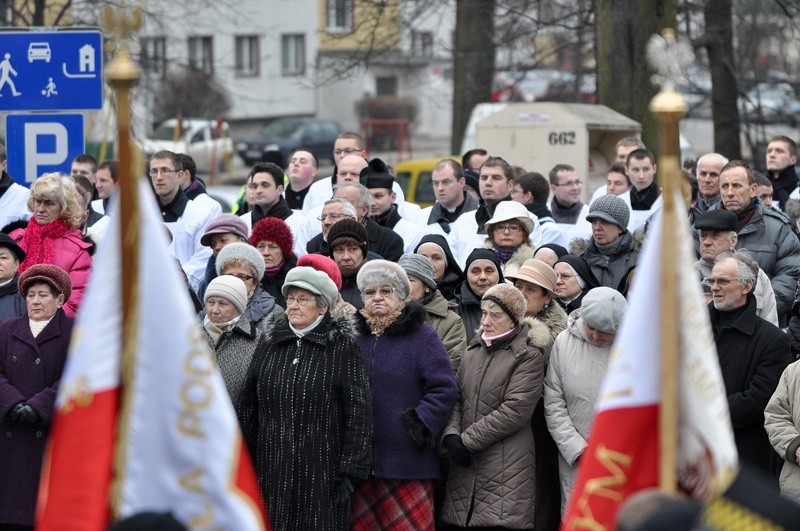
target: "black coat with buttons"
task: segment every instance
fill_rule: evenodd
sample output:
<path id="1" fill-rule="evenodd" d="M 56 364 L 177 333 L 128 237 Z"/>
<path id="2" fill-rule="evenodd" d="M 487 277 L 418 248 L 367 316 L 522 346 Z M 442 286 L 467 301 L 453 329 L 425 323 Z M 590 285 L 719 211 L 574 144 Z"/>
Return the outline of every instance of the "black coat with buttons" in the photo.
<path id="1" fill-rule="evenodd" d="M 41 465 L 47 436 L 53 417 L 56 394 L 66 359 L 73 324 L 73 320 L 60 309 L 35 339 L 32 334 L 27 316 L 11 319 L 0 324 L 0 524 L 33 525 Z M 25 402 L 35 410 L 39 418 L 34 424 L 15 424 L 8 418 L 11 411 L 18 402 Z"/>

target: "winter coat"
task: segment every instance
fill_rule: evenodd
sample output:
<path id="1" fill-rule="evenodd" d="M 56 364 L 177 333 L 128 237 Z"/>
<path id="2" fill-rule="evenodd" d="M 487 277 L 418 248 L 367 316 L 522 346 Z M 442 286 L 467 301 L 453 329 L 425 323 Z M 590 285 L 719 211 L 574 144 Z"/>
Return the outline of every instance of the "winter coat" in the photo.
<path id="1" fill-rule="evenodd" d="M 339 291 L 342 300 L 354 306 L 358 310 L 363 308 L 363 301 L 360 290 L 358 289 L 357 282 L 357 272 L 356 272 L 348 276 L 342 276 L 342 285 Z"/>
<path id="2" fill-rule="evenodd" d="M 260 284 L 257 284 L 243 315 L 249 321 L 257 327 L 264 331 L 267 324 L 267 318 L 274 313 L 281 313 L 284 309 L 276 303 L 275 299 L 262 288 Z M 198 319 L 202 322 L 206 316 L 206 311 L 204 307 L 198 314 Z"/>
<path id="3" fill-rule="evenodd" d="M 423 305 L 427 313 L 426 322 L 435 329 L 447 352 L 454 371 L 457 371 L 467 344 L 466 335 L 461 317 L 450 308 L 450 304 L 443 296 L 437 289 L 432 299 Z"/>
<path id="4" fill-rule="evenodd" d="M 0 323 L 9 319 L 27 314 L 27 307 L 25 301 L 18 292 L 18 282 L 19 274 L 17 273 L 6 285 L 0 286 Z"/>
<path id="5" fill-rule="evenodd" d="M 800 503 L 800 469 L 796 455 L 797 450 L 800 446 L 800 363 L 794 362 L 787 367 L 781 376 L 777 387 L 765 409 L 765 428 L 771 444 L 774 449 L 784 460 L 780 476 L 780 488 L 781 494 L 788 497 L 796 502 Z"/>
<path id="6" fill-rule="evenodd" d="M 544 357 L 541 350 L 532 346 L 528 340 L 528 326 L 522 323 L 509 335 L 487 346 L 480 336 L 474 337 L 465 353 L 458 373 L 459 399 L 443 435 L 459 435 L 472 456 L 472 463 L 466 467 L 455 463 L 451 464 L 443 509 L 443 520 L 459 526 L 500 526 L 508 528 L 532 528 L 534 524 L 535 477 L 534 444 L 531 422 L 534 409 L 540 399 L 544 374 Z"/>
<path id="7" fill-rule="evenodd" d="M 356 340 L 360 348 L 369 379 L 372 398 L 373 428 L 373 473 L 377 478 L 404 480 L 435 479 L 439 474 L 439 461 L 434 444 L 451 415 L 457 396 L 455 376 L 446 351 L 434 329 L 424 322 L 426 313 L 421 305 L 413 303 L 406 306 L 398 318 L 380 335 L 373 335 L 363 315 L 359 313 L 354 316 L 357 334 Z M 418 447 L 413 441 L 401 418 L 402 414 L 412 408 L 431 434 L 431 444 Z"/>
<path id="8" fill-rule="evenodd" d="M 755 297 L 749 294 L 743 313 L 729 326 L 723 326 L 720 322 L 721 314 L 713 305 L 709 305 L 711 323 L 726 391 L 734 436 L 740 459 L 757 467 L 770 474 L 772 449 L 764 425 L 764 409 L 775 390 L 782 373 L 791 360 L 789 338 L 776 327 L 757 316 Z"/>
<path id="9" fill-rule="evenodd" d="M 609 362 L 611 346 L 597 347 L 588 341 L 580 308 L 569 315 L 567 328 L 557 336 L 552 348 L 544 386 L 544 398 L 545 416 L 549 430 L 559 450 L 559 470 L 561 485 L 562 513 L 566 508 L 576 477 L 578 460 L 586 448 L 590 429 L 594 418 L 594 409 Z"/>
<path id="10" fill-rule="evenodd" d="M 53 239 L 53 264 L 59 266 L 69 274 L 72 288 L 72 292 L 68 301 L 64 304 L 63 308 L 68 317 L 74 317 L 82 300 L 88 281 L 92 264 L 91 251 L 93 244 L 83 240 L 81 233 L 78 229 L 70 229 L 63 236 Z M 28 251 L 22 245 L 22 240 L 26 229 L 16 229 L 9 234 L 23 250 Z"/>
<path id="11" fill-rule="evenodd" d="M 570 245 L 570 254 L 581 256 L 586 260 L 592 272 L 598 280 L 600 285 L 609 287 L 613 289 L 618 289 L 626 275 L 635 265 L 644 240 L 644 231 L 638 231 L 632 234 L 625 232 L 619 237 L 631 240 L 618 252 L 609 256 L 602 254 L 595 243 L 594 238 L 573 240 Z"/>
<path id="12" fill-rule="evenodd" d="M 50 426 L 53 419 L 55 399 L 68 351 L 73 321 L 63 310 L 59 310 L 35 339 L 31 332 L 27 316 L 11 319 L 0 324 L 0 429 L 4 435 L 0 441 L 0 523 L 33 526 L 42 459 Z M 8 414 L 16 404 L 23 401 L 34 408 L 40 418 L 33 424 L 18 424 L 10 422 Z"/>
<path id="13" fill-rule="evenodd" d="M 234 405 L 238 403 L 240 395 L 256 346 L 262 335 L 263 331 L 244 318 L 240 318 L 230 331 L 222 333 L 215 345 L 213 340 L 203 326 L 203 331 L 210 348 L 215 352 L 217 363 L 224 382 Z"/>
<path id="14" fill-rule="evenodd" d="M 482 314 L 481 309 L 481 298 L 476 295 L 469 286 L 468 282 L 464 281 L 458 290 L 456 296 L 455 301 L 457 305 L 457 311 L 463 322 L 466 335 L 468 344 L 476 334 L 481 325 Z"/>
<path id="15" fill-rule="evenodd" d="M 370 472 L 372 430 L 368 382 L 349 321 L 326 314 L 317 326 L 300 339 L 291 330 L 285 312 L 268 317 L 267 330 L 257 345 L 242 391 L 237 411 L 251 455 L 273 530 L 313 529 L 344 530 L 348 527 L 349 505 L 334 504 L 337 484 L 344 475 L 364 480 Z"/>
<path id="16" fill-rule="evenodd" d="M 509 264 L 513 265 L 509 271 L 517 271 L 526 260 L 534 258 L 535 250 L 533 246 L 527 241 L 516 249 L 510 259 L 505 264 L 501 263 L 501 268 L 504 274 L 506 273 L 506 268 Z M 495 251 L 491 240 L 487 238 L 484 242 L 483 248 Z"/>

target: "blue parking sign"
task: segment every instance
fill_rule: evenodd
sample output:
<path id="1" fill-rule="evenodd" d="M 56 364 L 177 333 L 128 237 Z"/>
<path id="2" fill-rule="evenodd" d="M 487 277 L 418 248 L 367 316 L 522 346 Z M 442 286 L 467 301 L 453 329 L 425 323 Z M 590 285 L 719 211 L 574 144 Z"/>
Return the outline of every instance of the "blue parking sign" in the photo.
<path id="1" fill-rule="evenodd" d="M 102 34 L 97 30 L 74 31 L 0 31 L 0 111 L 50 110 L 78 110 L 101 109 L 103 101 L 103 59 Z"/>
<path id="2" fill-rule="evenodd" d="M 80 114 L 11 114 L 6 117 L 7 172 L 20 184 L 28 186 L 43 173 L 56 171 L 70 174 L 72 159 L 85 152 L 84 131 L 84 117 Z"/>

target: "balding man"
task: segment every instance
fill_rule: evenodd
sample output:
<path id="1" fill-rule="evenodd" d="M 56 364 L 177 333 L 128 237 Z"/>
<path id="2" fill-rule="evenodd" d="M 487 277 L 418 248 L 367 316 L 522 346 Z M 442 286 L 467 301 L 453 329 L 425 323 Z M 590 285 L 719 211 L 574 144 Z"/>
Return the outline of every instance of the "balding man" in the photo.
<path id="1" fill-rule="evenodd" d="M 704 155 L 698 159 L 696 171 L 699 189 L 696 208 L 697 212 L 705 212 L 713 205 L 720 202 L 720 172 L 724 165 L 728 163 L 728 159 L 717 153 L 710 153 Z"/>

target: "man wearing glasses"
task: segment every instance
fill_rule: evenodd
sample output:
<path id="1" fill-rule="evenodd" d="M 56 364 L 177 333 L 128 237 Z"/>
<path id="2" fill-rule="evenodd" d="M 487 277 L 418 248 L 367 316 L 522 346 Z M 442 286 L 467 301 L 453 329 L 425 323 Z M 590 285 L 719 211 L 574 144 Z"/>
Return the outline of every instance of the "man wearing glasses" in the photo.
<path id="1" fill-rule="evenodd" d="M 183 169 L 180 157 L 174 153 L 166 150 L 155 153 L 149 161 L 149 175 L 151 184 L 155 193 L 163 221 L 170 230 L 172 237 L 169 249 L 173 256 L 179 260 L 193 289 L 197 291 L 204 277 L 205 268 L 211 255 L 211 249 L 200 243 L 206 227 L 213 217 L 213 213 L 205 207 L 189 199 L 180 191 L 179 174 Z"/>
<path id="2" fill-rule="evenodd" d="M 583 183 L 574 167 L 567 164 L 558 164 L 549 172 L 549 178 L 552 197 L 550 208 L 552 216 L 557 223 L 576 224 L 579 220 L 583 220 L 588 212 L 588 207 L 582 203 L 581 198 Z"/>

